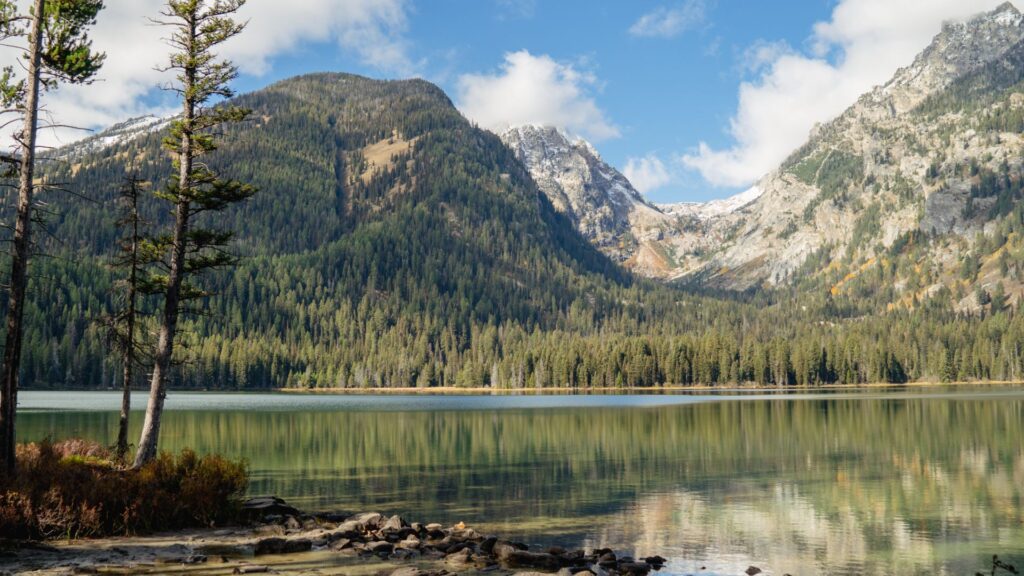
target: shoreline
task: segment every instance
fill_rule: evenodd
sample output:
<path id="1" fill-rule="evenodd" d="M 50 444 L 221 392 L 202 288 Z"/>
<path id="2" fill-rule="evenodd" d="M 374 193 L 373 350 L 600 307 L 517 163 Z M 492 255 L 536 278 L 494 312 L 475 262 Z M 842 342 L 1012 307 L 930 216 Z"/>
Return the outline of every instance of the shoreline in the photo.
<path id="1" fill-rule="evenodd" d="M 439 576 L 463 573 L 490 573 L 499 576 L 540 572 L 570 576 L 646 576 L 663 568 L 667 559 L 657 556 L 635 559 L 606 548 L 568 550 L 558 547 L 541 548 L 482 534 L 460 522 L 455 525 L 409 523 L 396 514 L 389 517 L 375 512 L 347 515 L 329 513 L 305 514 L 275 497 L 258 497 L 249 499 L 244 506 L 254 523 L 246 526 L 185 530 L 141 536 L 125 536 L 78 540 L 24 541 L 0 541 L 0 574 L 14 573 L 52 576 L 89 573 L 122 574 L 186 574 L 195 575 L 271 573 L 280 574 L 325 574 L 412 576 Z"/>
<path id="2" fill-rule="evenodd" d="M 1024 381 L 971 381 L 946 383 L 938 382 L 879 383 L 863 384 L 832 384 L 817 386 L 791 386 L 733 385 L 723 386 L 701 385 L 641 387 L 626 388 L 608 387 L 574 388 L 568 387 L 526 388 L 516 389 L 481 387 L 436 387 L 428 388 L 408 387 L 390 388 L 382 387 L 360 388 L 317 388 L 313 389 L 283 388 L 267 388 L 266 392 L 303 395 L 452 395 L 508 395 L 512 396 L 529 395 L 541 396 L 548 395 L 585 395 L 589 394 L 626 395 L 651 395 L 661 393 L 695 392 L 734 393 L 757 393 L 776 392 L 782 395 L 795 395 L 818 392 L 870 390 L 975 388 L 1024 386 Z M 241 393 L 264 391 L 255 389 L 237 391 Z M 177 390 L 182 393 L 192 390 Z M 217 390 L 206 390 L 213 393 Z"/>

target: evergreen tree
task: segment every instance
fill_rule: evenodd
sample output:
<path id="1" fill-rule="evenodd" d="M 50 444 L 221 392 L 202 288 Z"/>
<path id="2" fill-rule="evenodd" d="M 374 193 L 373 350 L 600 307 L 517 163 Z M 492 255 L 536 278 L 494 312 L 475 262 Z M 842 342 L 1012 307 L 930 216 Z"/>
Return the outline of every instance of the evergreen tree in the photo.
<path id="1" fill-rule="evenodd" d="M 246 24 L 235 22 L 231 17 L 246 0 L 169 0 L 158 23 L 173 29 L 169 41 L 174 50 L 167 69 L 177 71 L 177 84 L 173 89 L 182 100 L 182 114 L 174 123 L 163 147 L 171 153 L 176 173 L 159 197 L 173 205 L 173 232 L 158 243 L 165 249 L 163 284 L 164 303 L 155 352 L 150 395 L 135 461 L 136 468 L 156 457 L 160 425 L 179 317 L 183 302 L 207 296 L 206 292 L 187 279 L 206 270 L 233 264 L 237 259 L 223 249 L 231 238 L 231 232 L 196 226 L 195 219 L 205 213 L 218 212 L 251 196 L 254 189 L 235 180 L 222 179 L 205 164 L 196 159 L 217 149 L 212 130 L 226 123 L 242 121 L 248 114 L 248 110 L 229 104 L 213 106 L 218 99 L 233 96 L 229 84 L 237 75 L 237 68 L 229 62 L 217 59 L 213 49 L 242 32 Z"/>
<path id="2" fill-rule="evenodd" d="M 120 281 L 122 306 L 112 314 L 104 319 L 110 345 L 119 354 L 122 367 L 122 399 L 115 455 L 122 461 L 128 452 L 128 428 L 131 399 L 131 386 L 134 380 L 134 369 L 139 362 L 140 348 L 137 336 L 138 314 L 138 297 L 154 290 L 148 281 L 144 267 L 148 260 L 153 257 L 151 243 L 147 244 L 141 228 L 140 199 L 145 183 L 134 173 L 129 173 L 120 189 L 121 214 L 117 223 L 125 232 L 118 246 L 119 252 L 112 264 L 113 268 L 123 271 L 124 276 Z"/>
<path id="3" fill-rule="evenodd" d="M 29 28 L 24 56 L 26 61 L 24 78 L 18 78 L 11 68 L 6 69 L 0 79 L 0 91 L 5 109 L 14 109 L 22 118 L 22 132 L 15 137 L 18 162 L 18 200 L 11 251 L 11 266 L 2 371 L 0 375 L 0 463 L 7 472 L 13 472 L 15 465 L 15 421 L 18 383 L 23 341 L 23 325 L 31 244 L 31 226 L 35 191 L 36 138 L 39 125 L 40 100 L 42 93 L 63 83 L 78 84 L 90 82 L 102 64 L 105 55 L 93 51 L 86 32 L 103 6 L 102 0 L 34 0 L 28 16 L 17 15 L 12 2 L 5 0 L 0 3 L 0 15 L 4 20 L 0 27 L 7 35 L 22 36 L 23 30 L 13 23 L 28 20 Z"/>

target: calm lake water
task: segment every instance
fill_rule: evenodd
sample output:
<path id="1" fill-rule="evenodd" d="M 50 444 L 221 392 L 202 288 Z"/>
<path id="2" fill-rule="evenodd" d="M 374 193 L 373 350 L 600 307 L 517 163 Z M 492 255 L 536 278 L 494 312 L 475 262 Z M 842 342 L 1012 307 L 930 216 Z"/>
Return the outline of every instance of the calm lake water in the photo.
<path id="1" fill-rule="evenodd" d="M 417 521 L 466 522 L 482 531 L 514 536 L 530 543 L 612 548 L 671 558 L 666 574 L 739 574 L 752 563 L 774 575 L 948 574 L 974 575 L 994 553 L 1024 565 L 1024 389 L 995 388 L 955 391 L 852 392 L 798 395 L 530 396 L 356 396 L 173 394 L 168 397 L 161 447 L 187 447 L 250 460 L 253 494 L 275 493 L 303 508 L 396 513 Z M 21 440 L 83 436 L 109 444 L 115 441 L 119 398 L 117 393 L 21 392 L 18 428 Z M 142 414 L 132 416 L 136 439 Z M 134 397 L 135 407 L 144 408 L 145 397 Z"/>

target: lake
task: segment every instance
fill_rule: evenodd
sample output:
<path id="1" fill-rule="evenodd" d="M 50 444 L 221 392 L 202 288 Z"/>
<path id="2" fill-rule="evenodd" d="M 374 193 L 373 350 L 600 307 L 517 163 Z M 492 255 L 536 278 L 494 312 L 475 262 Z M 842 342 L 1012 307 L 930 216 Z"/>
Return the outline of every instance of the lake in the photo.
<path id="1" fill-rule="evenodd" d="M 218 452 L 250 461 L 253 494 L 277 494 L 304 509 L 398 513 L 413 521 L 465 522 L 481 531 L 511 536 L 531 543 L 614 548 L 640 555 L 659 554 L 671 560 L 664 574 L 739 574 L 751 564 L 777 575 L 974 574 L 995 554 L 1024 563 L 1024 388 L 920 389 L 791 395 L 725 394 L 547 396 L 328 396 L 281 394 L 169 394 L 161 448 Z M 83 436 L 108 444 L 115 442 L 119 394 L 106 392 L 22 392 L 19 396 L 19 441 Z M 143 413 L 134 411 L 132 438 L 137 438 Z M 144 409 L 145 396 L 135 395 L 134 407 Z"/>

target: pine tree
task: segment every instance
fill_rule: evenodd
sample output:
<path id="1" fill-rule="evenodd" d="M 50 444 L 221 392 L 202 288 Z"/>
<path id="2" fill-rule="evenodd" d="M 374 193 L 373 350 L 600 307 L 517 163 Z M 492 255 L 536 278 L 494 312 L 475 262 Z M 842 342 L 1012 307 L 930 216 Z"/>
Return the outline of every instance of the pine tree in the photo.
<path id="1" fill-rule="evenodd" d="M 138 297 L 153 291 L 143 268 L 153 256 L 151 244 L 147 242 L 141 229 L 143 223 L 139 211 L 139 201 L 146 183 L 133 172 L 126 176 L 120 191 L 121 214 L 117 224 L 125 231 L 118 245 L 118 254 L 112 263 L 112 267 L 123 271 L 124 277 L 121 282 L 123 307 L 104 319 L 104 327 L 107 331 L 109 345 L 119 354 L 122 365 L 122 399 L 116 448 L 116 454 L 119 460 L 123 460 L 128 450 L 128 428 L 131 400 L 131 385 L 134 380 L 134 368 L 139 364 L 140 348 L 137 336 Z"/>
<path id="2" fill-rule="evenodd" d="M 15 137 L 17 151 L 18 191 L 17 211 L 12 242 L 6 332 L 2 372 L 0 376 L 0 463 L 7 472 L 13 472 L 15 467 L 15 425 L 18 379 L 21 361 L 25 299 L 28 282 L 28 267 L 31 249 L 31 226 L 35 191 L 35 169 L 41 93 L 65 83 L 78 84 L 90 82 L 103 63 L 104 55 L 93 51 L 86 32 L 103 6 L 102 0 L 34 0 L 28 16 L 18 15 L 12 1 L 4 0 L 0 4 L 0 28 L 6 36 L 25 36 L 17 22 L 29 21 L 25 59 L 25 78 L 18 78 L 11 67 L 4 70 L 0 82 L 0 91 L 5 109 L 12 109 L 23 118 L 21 133 Z"/>
<path id="3" fill-rule="evenodd" d="M 177 71 L 176 84 L 172 89 L 182 100 L 182 115 L 174 122 L 163 146 L 171 154 L 176 174 L 158 197 L 173 205 L 173 231 L 156 243 L 164 250 L 163 271 L 157 278 L 162 283 L 164 300 L 155 353 L 149 400 L 134 465 L 138 467 L 156 456 L 162 414 L 180 312 L 183 302 L 205 297 L 210 294 L 187 279 L 207 270 L 234 264 L 237 259 L 223 249 L 232 237 L 232 232 L 198 227 L 193 220 L 201 214 L 220 211 L 251 196 L 256 190 L 235 180 L 221 178 L 197 158 L 217 149 L 212 130 L 222 124 L 243 121 L 250 111 L 231 105 L 214 105 L 219 99 L 234 96 L 229 84 L 237 75 L 237 68 L 230 62 L 217 59 L 213 49 L 242 32 L 246 24 L 235 22 L 231 17 L 246 0 L 169 0 L 158 24 L 171 28 L 170 44 L 174 49 L 167 70 Z"/>

